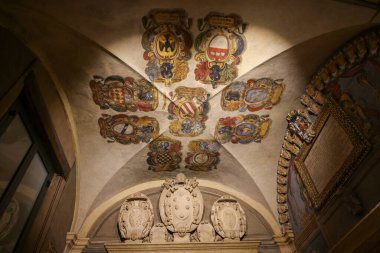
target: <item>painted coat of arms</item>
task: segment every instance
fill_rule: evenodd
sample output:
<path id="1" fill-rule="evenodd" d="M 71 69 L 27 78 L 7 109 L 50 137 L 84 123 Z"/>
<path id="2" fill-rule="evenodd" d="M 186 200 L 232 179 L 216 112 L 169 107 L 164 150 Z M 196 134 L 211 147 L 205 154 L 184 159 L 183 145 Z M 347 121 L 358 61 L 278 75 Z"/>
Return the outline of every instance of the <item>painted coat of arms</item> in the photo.
<path id="1" fill-rule="evenodd" d="M 152 10 L 148 16 L 143 17 L 143 25 L 146 30 L 142 38 L 142 45 L 145 50 L 144 55 L 144 59 L 148 61 L 145 71 L 151 81 L 168 84 L 178 82 L 186 78 L 189 70 L 187 62 L 191 57 L 191 52 L 192 40 L 191 35 L 188 30 L 189 26 L 187 15 L 183 10 Z"/>
<path id="2" fill-rule="evenodd" d="M 195 70 L 195 78 L 196 80 L 206 84 L 212 84 L 215 89 L 217 84 L 224 84 L 233 80 L 237 77 L 238 71 L 236 66 L 241 62 L 241 56 L 246 46 L 245 38 L 241 35 L 245 32 L 246 25 L 239 16 L 233 14 L 229 15 L 210 13 L 202 20 L 198 20 L 198 27 L 201 32 L 197 37 L 195 41 L 195 48 L 197 52 L 194 59 L 199 62 Z"/>
<path id="3" fill-rule="evenodd" d="M 268 115 L 263 115 L 261 116 L 253 114 L 249 114 L 247 115 L 240 115 L 233 117 L 220 118 L 216 126 L 215 133 L 215 139 L 222 143 L 226 143 L 230 141 L 233 143 L 239 143 L 246 144 L 252 142 L 260 142 L 268 133 L 271 122 Z"/>
<path id="4" fill-rule="evenodd" d="M 208 101 L 209 95 L 205 89 L 201 88 L 190 88 L 181 86 L 176 88 L 174 92 L 170 92 L 171 102 L 168 107 L 169 114 L 170 112 L 169 119 L 171 120 L 169 128 L 171 134 L 178 136 L 196 136 L 202 134 L 205 127 L 205 122 L 207 119 L 207 114 L 209 109 L 209 105 Z"/>
<path id="5" fill-rule="evenodd" d="M 284 87 L 282 80 L 274 80 L 267 78 L 263 78 L 257 80 L 251 79 L 246 82 L 235 82 L 231 83 L 228 87 L 223 90 L 221 98 L 221 106 L 223 110 L 228 111 L 233 111 L 238 110 L 242 112 L 247 110 L 252 112 L 257 111 L 263 109 L 271 109 L 273 105 L 278 103 Z"/>
<path id="6" fill-rule="evenodd" d="M 287 114 L 287 116 L 288 126 L 291 132 L 297 134 L 301 139 L 307 143 L 311 143 L 316 134 L 314 130 L 312 129 L 313 127 L 313 123 L 307 111 L 305 110 L 294 110 Z"/>
<path id="7" fill-rule="evenodd" d="M 149 166 L 149 170 L 158 171 L 172 171 L 179 168 L 179 165 L 182 159 L 182 155 L 181 150 L 182 149 L 181 142 L 164 136 L 160 136 L 149 144 L 149 148 L 150 152 L 148 154 L 147 162 Z"/>
<path id="8" fill-rule="evenodd" d="M 133 112 L 138 110 L 143 111 L 154 111 L 158 105 L 158 94 L 157 89 L 148 82 L 143 79 L 137 81 L 130 77 L 124 78 L 120 76 L 110 76 L 104 79 L 103 77 L 98 76 L 94 76 L 94 79 L 90 81 L 90 85 L 93 95 L 94 102 L 102 109 L 107 109 L 111 108 L 116 111 L 120 112 L 133 111 Z"/>
<path id="9" fill-rule="evenodd" d="M 102 116 L 98 121 L 100 128 L 100 133 L 102 137 L 108 139 L 108 142 L 118 142 L 122 144 L 131 144 L 129 143 L 137 144 L 141 142 L 148 142 L 152 139 L 156 138 L 159 133 L 159 123 L 155 118 L 146 116 L 142 117 L 134 116 L 130 116 L 123 114 L 114 115 L 102 114 Z"/>
<path id="10" fill-rule="evenodd" d="M 220 149 L 220 145 L 217 141 L 213 140 L 194 140 L 189 142 L 188 147 L 190 152 L 187 155 L 185 160 L 186 164 L 186 168 L 193 170 L 200 171 L 207 171 L 215 169 L 220 160 L 220 155 L 218 151 Z"/>

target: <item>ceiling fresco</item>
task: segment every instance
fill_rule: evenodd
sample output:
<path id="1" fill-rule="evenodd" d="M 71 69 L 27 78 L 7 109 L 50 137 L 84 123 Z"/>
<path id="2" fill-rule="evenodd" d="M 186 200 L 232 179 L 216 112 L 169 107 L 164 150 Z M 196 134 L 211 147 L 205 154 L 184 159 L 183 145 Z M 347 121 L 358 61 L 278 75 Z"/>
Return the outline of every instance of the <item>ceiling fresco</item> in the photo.
<path id="1" fill-rule="evenodd" d="M 223 110 L 228 111 L 233 111 L 237 110 L 243 112 L 247 110 L 251 112 L 257 111 L 263 109 L 270 109 L 280 101 L 280 97 L 284 88 L 283 80 L 273 80 L 269 78 L 264 78 L 256 80 L 252 78 L 246 82 L 234 82 L 232 83 L 222 91 L 221 102 L 221 106 Z"/>
<path id="2" fill-rule="evenodd" d="M 205 84 L 211 84 L 214 88 L 218 85 L 223 85 L 227 84 L 233 80 L 238 76 L 238 71 L 236 66 L 240 63 L 242 54 L 246 46 L 245 39 L 242 34 L 243 34 L 247 25 L 237 14 L 224 15 L 226 14 L 209 13 L 204 19 L 198 19 L 198 27 L 201 32 L 195 39 L 195 48 L 197 52 L 194 57 L 199 63 L 194 71 L 195 75 L 195 80 Z"/>
<path id="3" fill-rule="evenodd" d="M 144 16 L 142 19 L 144 27 L 146 30 L 142 37 L 142 45 L 145 50 L 143 57 L 148 61 L 145 72 L 151 81 L 168 85 L 175 82 L 179 82 L 185 79 L 189 71 L 189 67 L 186 61 L 190 59 L 191 55 L 190 49 L 192 45 L 192 39 L 188 30 L 189 26 L 186 12 L 182 10 L 156 10 L 151 10 L 148 16 Z"/>
<path id="4" fill-rule="evenodd" d="M 269 133 L 269 129 L 272 122 L 268 114 L 261 115 L 240 113 L 272 109 L 273 105 L 278 104 L 285 86 L 282 79 L 273 80 L 269 78 L 250 79 L 245 82 L 240 81 L 231 83 L 237 76 L 237 66 L 241 60 L 241 56 L 247 44 L 243 34 L 248 24 L 235 14 L 210 13 L 203 19 L 198 19 L 198 28 L 202 31 L 195 39 L 195 54 L 194 59 L 198 62 L 194 71 L 196 80 L 205 87 L 196 87 L 180 86 L 163 95 L 163 110 L 167 106 L 170 137 L 162 136 L 155 140 L 159 134 L 159 123 L 154 117 L 154 111 L 158 106 L 158 91 L 155 86 L 163 84 L 167 86 L 183 80 L 187 83 L 195 83 L 186 76 L 189 70 L 188 64 L 192 51 L 192 37 L 188 30 L 189 20 L 185 11 L 177 9 L 168 10 L 154 9 L 141 19 L 146 30 L 142 37 L 142 45 L 145 49 L 144 60 L 148 60 L 146 72 L 152 84 L 142 78 L 136 81 L 132 78 L 113 75 L 104 79 L 97 75 L 90 82 L 94 102 L 103 110 L 112 109 L 118 112 L 137 111 L 146 112 L 143 117 L 125 114 L 110 115 L 104 114 L 99 118 L 100 134 L 110 142 L 126 144 L 154 141 L 149 145 L 150 150 L 147 161 L 149 169 L 153 171 L 170 171 L 180 168 L 182 159 L 181 146 L 188 142 L 188 151 L 185 161 L 185 168 L 197 171 L 208 171 L 216 168 L 221 158 L 218 150 L 220 145 L 229 142 L 236 144 L 260 143 Z M 240 111 L 231 117 L 219 118 L 215 127 L 214 138 L 207 140 L 188 140 L 182 141 L 180 137 L 195 137 L 203 134 L 206 127 L 213 129 L 214 127 L 207 123 L 208 113 L 215 115 L 208 100 L 213 99 L 208 91 L 211 87 L 206 84 L 211 84 L 214 89 L 219 83 L 227 86 L 222 91 L 222 98 L 219 107 L 226 111 Z"/>
<path id="5" fill-rule="evenodd" d="M 334 1 L 309 1 L 295 0 L 279 6 L 277 1 L 253 1 L 247 9 L 247 1 L 207 2 L 207 9 L 203 0 L 180 3 L 170 0 L 160 1 L 160 6 L 139 2 L 109 1 L 44 2 L 24 0 L 17 3 L 4 3 L 0 8 L 2 18 L 0 23 L 10 27 L 32 50 L 51 74 L 54 81 L 59 84 L 68 108 L 77 147 L 78 182 L 76 216 L 73 226 L 73 231 L 79 231 L 87 216 L 105 200 L 134 185 L 180 173 L 220 183 L 245 194 L 264 206 L 277 218 L 278 206 L 277 173 L 283 173 L 294 150 L 289 145 L 282 148 L 289 110 L 299 107 L 300 99 L 313 72 L 338 46 L 366 27 L 374 11 L 351 6 L 342 8 L 342 4 Z M 302 100 L 306 110 L 315 114 L 320 110 L 320 104 L 311 90 Z M 369 86 L 363 74 L 359 79 L 361 84 Z M 292 13 L 285 17 L 273 14 L 274 9 L 278 13 Z M 299 141 L 299 135 L 291 135 L 294 144 Z M 373 68 L 373 64 L 369 63 L 365 68 Z M 341 85 L 341 90 L 351 87 Z"/>

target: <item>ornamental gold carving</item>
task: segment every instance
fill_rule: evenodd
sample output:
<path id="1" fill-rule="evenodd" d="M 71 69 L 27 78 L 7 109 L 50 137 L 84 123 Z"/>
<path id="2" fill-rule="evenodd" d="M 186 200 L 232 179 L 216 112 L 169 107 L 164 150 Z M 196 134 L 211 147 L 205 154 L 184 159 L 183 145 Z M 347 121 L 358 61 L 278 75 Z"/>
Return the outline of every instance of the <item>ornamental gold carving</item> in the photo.
<path id="1" fill-rule="evenodd" d="M 226 195 L 216 200 L 212 207 L 211 212 L 211 220 L 214 227 L 216 231 L 225 241 L 232 240 L 240 240 L 244 235 L 246 231 L 247 227 L 246 216 L 244 211 L 240 205 L 237 200 L 230 196 Z"/>
<path id="2" fill-rule="evenodd" d="M 174 242 L 190 242 L 190 233 L 196 229 L 201 220 L 203 215 L 204 207 L 202 195 L 198 187 L 198 183 L 195 178 L 188 180 L 184 174 L 180 173 L 174 178 L 167 178 L 163 185 L 163 189 L 160 196 L 159 203 L 159 209 L 161 218 L 168 230 L 174 233 Z"/>
<path id="3" fill-rule="evenodd" d="M 120 209 L 118 220 L 118 225 L 121 237 L 128 241 L 132 241 L 141 240 L 145 238 L 149 233 L 153 225 L 154 220 L 153 207 L 151 202 L 145 194 L 139 193 L 128 196 L 122 205 Z"/>

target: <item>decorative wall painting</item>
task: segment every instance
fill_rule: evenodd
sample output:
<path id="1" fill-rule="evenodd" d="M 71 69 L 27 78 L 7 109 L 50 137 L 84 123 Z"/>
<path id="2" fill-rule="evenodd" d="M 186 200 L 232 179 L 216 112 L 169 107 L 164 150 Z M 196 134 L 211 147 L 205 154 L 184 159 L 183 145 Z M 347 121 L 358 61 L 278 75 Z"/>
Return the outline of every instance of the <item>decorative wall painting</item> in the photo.
<path id="1" fill-rule="evenodd" d="M 149 166 L 149 170 L 156 171 L 172 171 L 179 168 L 179 165 L 182 159 L 182 155 L 181 151 L 182 147 L 180 141 L 171 139 L 171 138 L 164 136 L 160 136 L 149 144 L 149 148 L 150 152 L 148 154 L 147 162 Z"/>
<path id="2" fill-rule="evenodd" d="M 207 119 L 207 114 L 209 109 L 209 105 L 208 101 L 209 95 L 205 89 L 201 88 L 190 88 L 181 86 L 176 88 L 174 92 L 170 92 L 171 102 L 168 107 L 169 114 L 170 112 L 169 119 L 171 120 L 169 128 L 171 134 L 178 136 L 196 136 L 202 134 L 205 128 L 205 122 Z"/>
<path id="3" fill-rule="evenodd" d="M 328 91 L 335 100 L 360 128 L 366 136 L 377 135 L 380 133 L 380 89 L 379 81 L 380 81 L 379 75 L 380 71 L 380 58 L 376 57 L 363 62 L 348 70 L 341 74 L 341 76 L 329 84 Z"/>
<path id="4" fill-rule="evenodd" d="M 233 117 L 220 118 L 216 126 L 215 133 L 215 139 L 222 143 L 226 143 L 228 142 L 245 144 L 253 142 L 260 142 L 268 133 L 271 122 L 268 115 L 263 115 L 261 116 L 253 114 L 249 114 L 247 115 L 240 115 Z"/>
<path id="5" fill-rule="evenodd" d="M 94 102 L 102 109 L 112 109 L 119 112 L 123 112 L 130 111 L 134 112 L 138 110 L 143 111 L 154 111 L 158 105 L 158 93 L 156 88 L 144 79 L 136 80 L 130 77 L 124 78 L 120 76 L 110 76 L 106 78 L 95 76 L 93 80 L 90 81 L 90 85 L 93 95 Z"/>
<path id="6" fill-rule="evenodd" d="M 161 10 L 157 9 L 152 11 L 142 19 L 144 27 L 146 30 L 142 38 L 142 45 L 145 51 L 143 56 L 146 61 L 148 61 L 145 71 L 148 77 L 152 82 L 163 83 L 167 85 L 184 80 L 188 73 L 189 69 L 187 61 L 191 58 L 192 39 L 189 30 L 189 23 L 186 12 L 178 9 L 172 10 Z"/>
<path id="7" fill-rule="evenodd" d="M 195 70 L 195 79 L 205 84 L 212 84 L 214 88 L 219 84 L 223 85 L 234 80 L 238 75 L 238 70 L 236 66 L 241 63 L 241 55 L 245 49 L 246 45 L 245 39 L 243 35 L 246 25 L 239 16 L 233 14 L 227 15 L 216 13 L 210 13 L 203 19 L 198 20 L 198 27 L 201 32 L 195 40 L 195 48 L 197 52 L 194 59 L 199 62 Z"/>
<path id="8" fill-rule="evenodd" d="M 259 80 L 251 79 L 246 82 L 235 82 L 231 83 L 228 87 L 223 90 L 221 98 L 221 106 L 223 110 L 228 111 L 233 111 L 237 110 L 243 112 L 247 110 L 252 112 L 257 111 L 263 109 L 271 109 L 273 105 L 278 103 L 281 95 L 284 88 L 283 80 L 274 80 L 267 78 L 263 78 Z"/>
<path id="9" fill-rule="evenodd" d="M 306 191 L 299 176 L 296 171 L 293 161 L 289 167 L 288 174 L 288 179 L 287 183 L 288 185 L 287 202 L 289 209 L 290 218 L 293 230 L 295 234 L 296 239 L 300 239 L 299 238 L 301 234 L 309 224 L 311 224 L 316 222 L 311 220 L 313 219 L 313 212 L 311 207 L 311 203 L 308 201 Z M 308 231 L 311 233 L 312 231 Z"/>
<path id="10" fill-rule="evenodd" d="M 217 141 L 213 140 L 191 140 L 188 145 L 189 151 L 185 160 L 186 164 L 186 168 L 193 170 L 200 171 L 207 171 L 215 169 L 220 160 L 220 155 L 218 151 L 220 149 L 220 145 Z"/>
<path id="11" fill-rule="evenodd" d="M 141 142 L 148 142 L 153 139 L 157 137 L 159 133 L 159 123 L 155 118 L 146 116 L 140 117 L 134 115 L 130 116 L 123 114 L 114 115 L 102 114 L 102 118 L 99 118 L 98 123 L 100 127 L 100 133 L 102 137 L 108 139 L 108 142 L 118 142 L 122 144 L 131 144 L 129 143 L 137 144 Z"/>

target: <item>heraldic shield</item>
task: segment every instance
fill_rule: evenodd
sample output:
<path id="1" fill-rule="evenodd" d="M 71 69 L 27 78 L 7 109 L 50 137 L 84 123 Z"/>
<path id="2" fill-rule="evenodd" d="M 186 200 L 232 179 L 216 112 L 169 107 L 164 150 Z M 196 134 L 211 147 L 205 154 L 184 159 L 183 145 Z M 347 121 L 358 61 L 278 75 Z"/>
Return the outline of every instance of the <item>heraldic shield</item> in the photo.
<path id="1" fill-rule="evenodd" d="M 226 195 L 216 200 L 212 207 L 211 212 L 211 220 L 214 227 L 217 233 L 222 237 L 224 241 L 235 240 L 239 240 L 243 237 L 246 232 L 247 227 L 246 222 L 246 216 L 244 211 L 238 201 L 230 196 Z"/>
<path id="2" fill-rule="evenodd" d="M 190 242 L 190 233 L 196 229 L 201 221 L 204 209 L 203 198 L 201 193 L 198 187 L 198 183 L 195 178 L 188 180 L 184 174 L 180 173 L 174 179 L 170 178 L 166 179 L 163 185 L 163 189 L 160 196 L 159 203 L 160 216 L 163 222 L 169 231 L 173 232 L 174 236 L 174 242 Z"/>
<path id="3" fill-rule="evenodd" d="M 131 195 L 126 198 L 120 209 L 118 220 L 118 225 L 120 234 L 122 238 L 128 241 L 132 241 L 141 240 L 147 236 L 148 236 L 151 229 L 153 225 L 154 220 L 153 207 L 151 202 L 147 196 L 141 193 L 137 193 Z"/>

